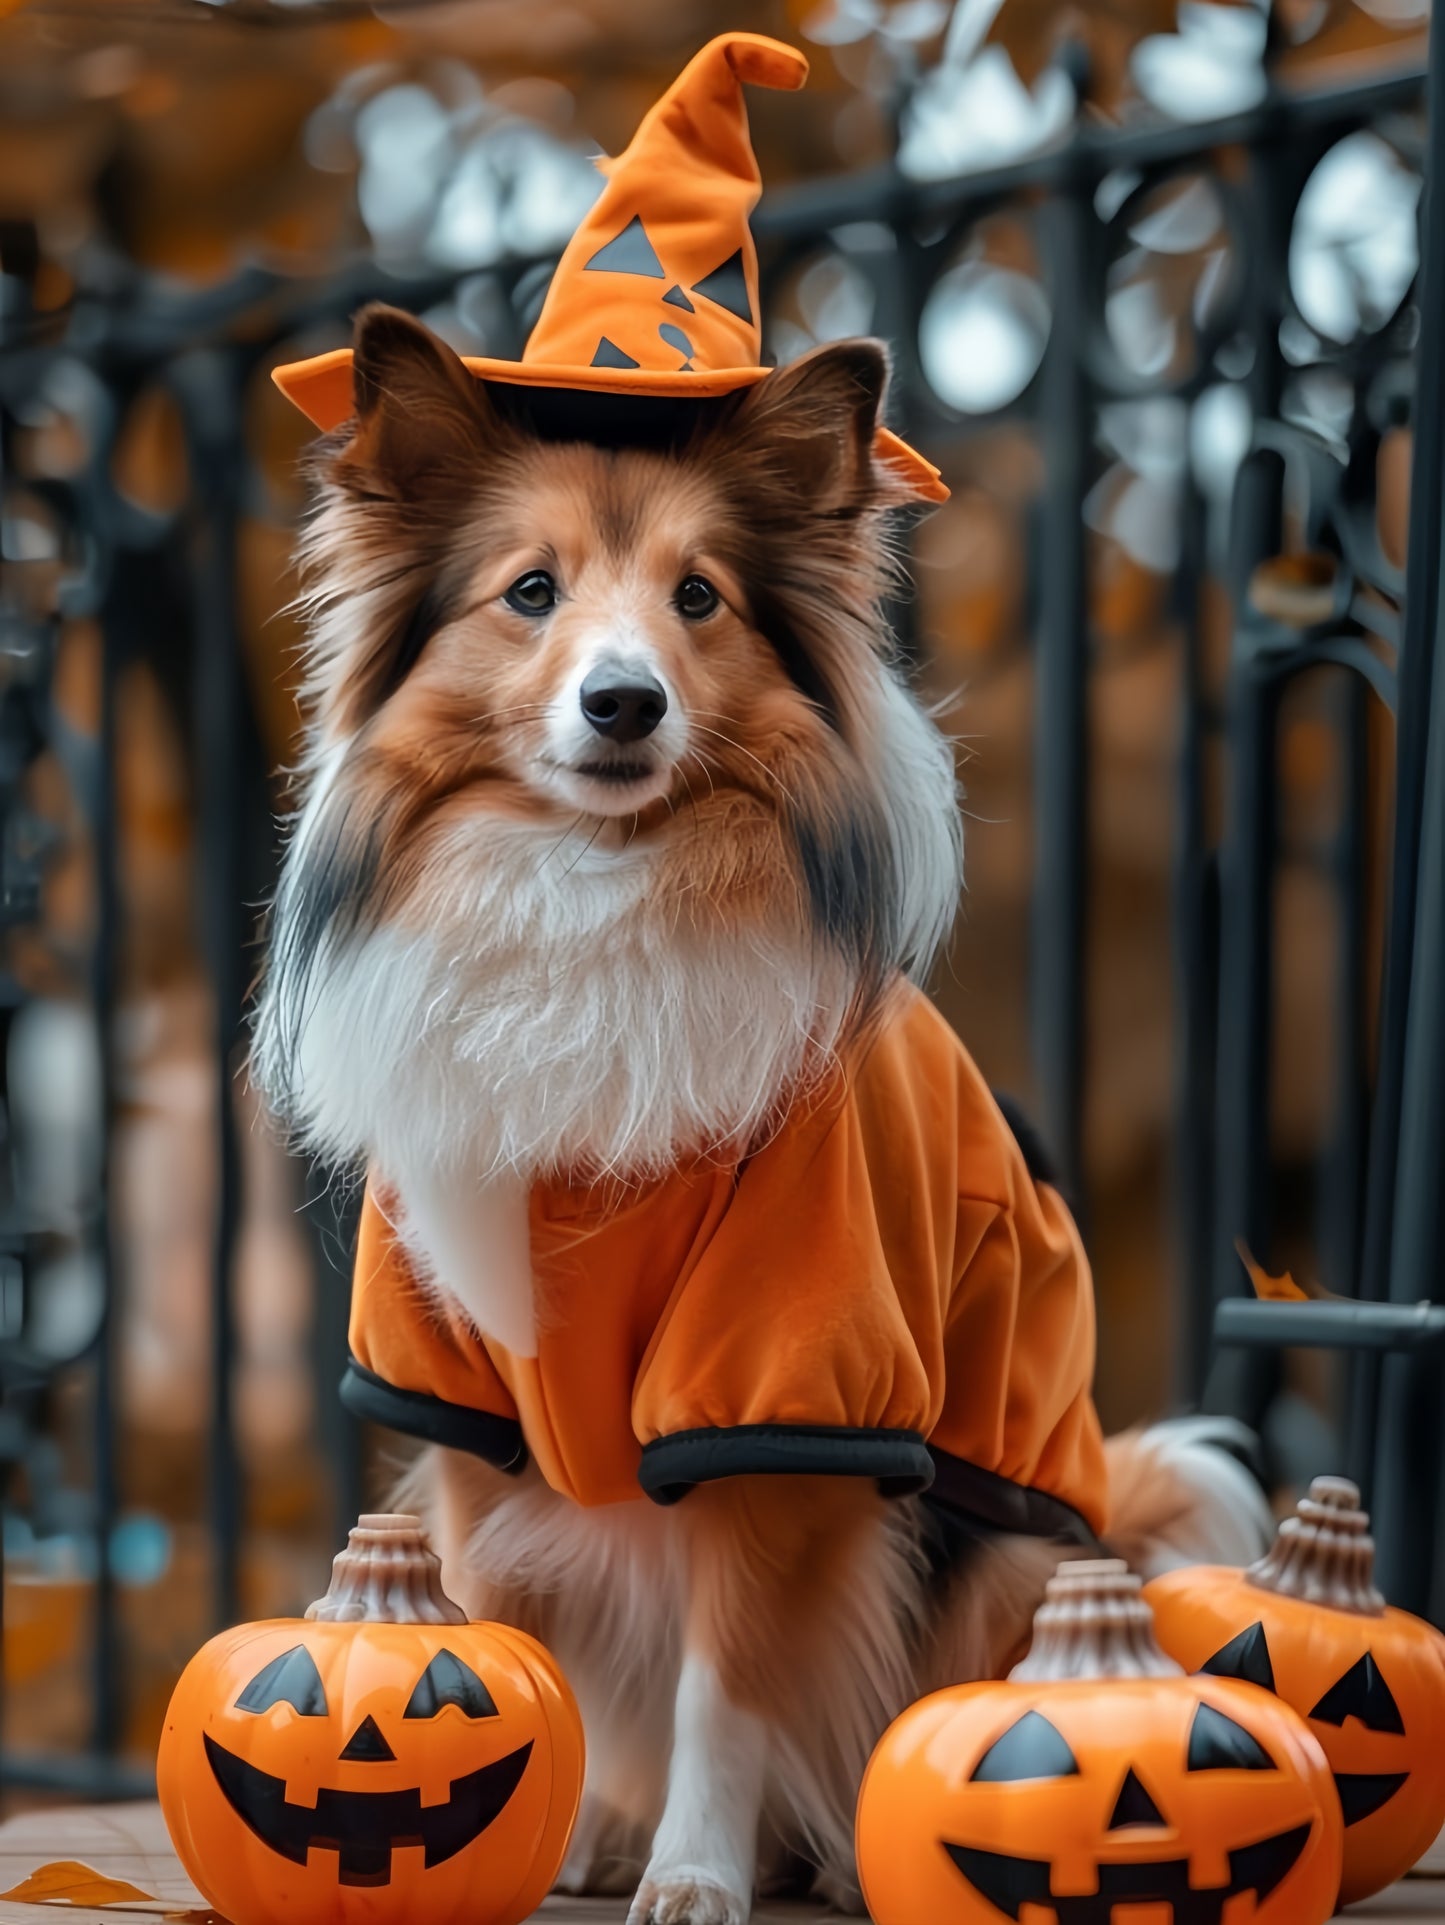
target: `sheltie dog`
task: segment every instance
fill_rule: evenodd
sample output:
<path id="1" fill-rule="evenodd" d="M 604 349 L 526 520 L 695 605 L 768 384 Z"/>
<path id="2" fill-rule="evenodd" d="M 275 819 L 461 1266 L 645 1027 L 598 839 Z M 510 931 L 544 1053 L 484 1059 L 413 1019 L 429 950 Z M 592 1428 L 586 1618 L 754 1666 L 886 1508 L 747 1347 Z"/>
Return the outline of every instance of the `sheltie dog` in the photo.
<path id="1" fill-rule="evenodd" d="M 257 1081 L 309 1150 L 383 1181 L 416 1273 L 513 1355 L 534 1356 L 539 1326 L 568 1317 L 568 1302 L 533 1300 L 525 1196 L 539 1176 L 645 1185 L 688 1156 L 745 1155 L 867 1043 L 902 980 L 925 972 L 954 915 L 963 857 L 953 758 L 895 660 L 881 608 L 895 573 L 887 529 L 907 490 L 873 451 L 888 372 L 884 348 L 867 340 L 822 347 L 743 392 L 649 422 L 647 404 L 631 401 L 628 434 L 580 433 L 523 391 L 483 387 L 422 324 L 374 307 L 356 325 L 355 417 L 317 446 L 315 509 L 302 542 L 309 733 L 301 805 L 277 897 L 253 1058 Z M 733 1476 L 701 1485 L 673 1509 L 634 1501 L 587 1508 L 557 1494 L 534 1469 L 512 1478 L 448 1449 L 427 1449 L 408 1473 L 402 1497 L 430 1523 L 449 1587 L 474 1615 L 504 1618 L 545 1637 L 575 1686 L 588 1730 L 588 1790 L 562 1883 L 570 1891 L 635 1891 L 635 1925 L 741 1925 L 756 1892 L 801 1879 L 837 1904 L 857 1908 L 851 1819 L 864 1761 L 890 1718 L 925 1689 L 997 1672 L 1021 1646 L 1059 1547 L 986 1529 L 940 1567 L 923 1499 L 884 1499 L 866 1477 Z M 1269 1521 L 1255 1484 L 1202 1421 L 1111 1442 L 1108 1547 L 1146 1572 L 1195 1558 L 1242 1562 L 1262 1549 Z"/>

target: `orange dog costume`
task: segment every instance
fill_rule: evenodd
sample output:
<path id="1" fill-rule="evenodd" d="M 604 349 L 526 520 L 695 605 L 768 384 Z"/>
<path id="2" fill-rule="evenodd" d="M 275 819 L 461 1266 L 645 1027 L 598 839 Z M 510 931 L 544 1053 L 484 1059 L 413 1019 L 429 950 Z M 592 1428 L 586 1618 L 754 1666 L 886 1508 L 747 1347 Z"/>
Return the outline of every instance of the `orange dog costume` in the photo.
<path id="1" fill-rule="evenodd" d="M 828 1089 L 793 1112 L 773 1141 L 740 1161 L 699 1163 L 618 1195 L 540 1182 L 531 1196 L 531 1256 L 541 1315 L 537 1358 L 518 1358 L 480 1334 L 454 1302 L 420 1284 L 376 1199 L 368 1196 L 359 1239 L 345 1400 L 357 1414 L 520 1470 L 530 1455 L 552 1487 L 587 1506 L 646 1496 L 669 1503 L 698 1483 L 727 1475 L 787 1471 L 868 1476 L 896 1496 L 927 1490 L 956 1517 L 991 1527 L 1093 1542 L 1107 1503 L 1100 1435 L 1090 1396 L 1095 1331 L 1090 1273 L 1071 1217 L 1055 1190 L 1033 1179 L 1017 1143 L 958 1039 L 917 990 L 899 988 L 882 1025 Z M 763 379 L 756 252 L 746 219 L 760 192 L 740 84 L 796 89 L 808 70 L 797 51 L 753 34 L 727 34 L 703 49 L 646 118 L 563 257 L 522 361 L 468 360 L 478 379 L 585 398 L 724 395 Z M 334 428 L 353 410 L 349 349 L 276 370 L 277 385 L 320 426 Z M 924 500 L 948 497 L 935 467 L 883 429 L 875 449 Z"/>
<path id="2" fill-rule="evenodd" d="M 926 997 L 901 987 L 880 1031 L 848 1071 L 793 1113 L 768 1145 L 737 1162 L 701 1162 L 624 1194 L 541 1182 L 531 1192 L 531 1256 L 541 1312 L 537 1358 L 517 1358 L 476 1330 L 459 1306 L 418 1282 L 382 1208 L 367 1196 L 356 1264 L 345 1402 L 358 1414 L 520 1471 L 530 1454 L 552 1488 L 590 1506 L 646 1495 L 670 1503 L 697 1483 L 734 1474 L 787 1471 L 870 1476 L 894 1496 L 929 1488 L 952 1510 L 992 1527 L 1087 1541 L 1103 1527 L 1106 1495 L 1099 1427 L 1090 1397 L 1095 1327 L 1089 1269 L 1071 1216 L 1054 1188 L 1038 1182 L 967 1052 Z"/>

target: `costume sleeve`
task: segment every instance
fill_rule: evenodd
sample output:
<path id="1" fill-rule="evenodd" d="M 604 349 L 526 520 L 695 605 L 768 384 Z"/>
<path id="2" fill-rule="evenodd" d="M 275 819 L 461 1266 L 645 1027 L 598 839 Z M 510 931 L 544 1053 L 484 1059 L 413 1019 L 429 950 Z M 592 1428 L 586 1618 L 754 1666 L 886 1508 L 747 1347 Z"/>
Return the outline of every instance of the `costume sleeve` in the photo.
<path id="1" fill-rule="evenodd" d="M 1077 1229 L 1057 1190 L 1032 1178 L 1009 1138 L 1007 1201 L 960 1199 L 959 1250 L 963 1254 L 945 1329 L 948 1398 L 932 1439 L 938 1500 L 993 1527 L 1092 1543 L 1105 1524 L 1106 1497 L 1101 1435 L 1091 1396 L 1095 1343 L 1092 1280 Z"/>
<path id="2" fill-rule="evenodd" d="M 506 1472 L 519 1473 L 528 1460 L 516 1406 L 477 1332 L 458 1310 L 418 1280 L 381 1199 L 368 1187 L 362 1213 L 354 1272 L 349 1336 L 350 1356 L 341 1384 L 341 1400 L 355 1416 L 478 1456 Z"/>
<path id="3" fill-rule="evenodd" d="M 942 1397 L 942 1320 L 952 1274 L 956 1197 L 953 1133 L 927 1085 L 896 1075 L 886 1041 L 870 1060 L 868 1075 L 791 1116 L 776 1137 L 743 1165 L 730 1205 L 660 1322 L 635 1386 L 634 1427 L 643 1447 L 640 1481 L 656 1501 L 672 1502 L 700 1481 L 761 1472 L 826 1473 L 874 1478 L 888 1495 L 924 1490 L 934 1475 L 926 1442 Z"/>

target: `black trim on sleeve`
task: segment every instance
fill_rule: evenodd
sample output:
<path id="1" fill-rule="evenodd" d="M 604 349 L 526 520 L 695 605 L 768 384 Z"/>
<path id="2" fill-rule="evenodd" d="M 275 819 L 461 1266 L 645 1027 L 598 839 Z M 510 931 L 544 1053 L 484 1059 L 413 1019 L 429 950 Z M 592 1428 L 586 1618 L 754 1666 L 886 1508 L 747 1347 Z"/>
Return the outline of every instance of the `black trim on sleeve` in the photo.
<path id="1" fill-rule="evenodd" d="M 1066 1502 L 1046 1492 L 1016 1482 L 934 1447 L 930 1447 L 935 1473 L 927 1499 L 930 1506 L 991 1530 L 1058 1540 L 1100 1552 L 1099 1540 L 1084 1516 Z"/>
<path id="2" fill-rule="evenodd" d="M 479 1457 L 505 1473 L 519 1475 L 529 1460 L 521 1426 L 516 1420 L 448 1402 L 436 1396 L 395 1386 L 367 1369 L 352 1356 L 340 1382 L 341 1402 L 354 1416 Z"/>
<path id="3" fill-rule="evenodd" d="M 657 1438 L 644 1446 L 638 1476 L 643 1492 L 660 1505 L 673 1505 L 699 1484 L 739 1475 L 812 1474 L 870 1477 L 876 1479 L 881 1492 L 888 1497 L 914 1496 L 928 1488 L 934 1476 L 933 1462 L 921 1434 L 907 1429 L 856 1429 L 841 1427 L 758 1423 L 725 1428 L 698 1428 Z"/>

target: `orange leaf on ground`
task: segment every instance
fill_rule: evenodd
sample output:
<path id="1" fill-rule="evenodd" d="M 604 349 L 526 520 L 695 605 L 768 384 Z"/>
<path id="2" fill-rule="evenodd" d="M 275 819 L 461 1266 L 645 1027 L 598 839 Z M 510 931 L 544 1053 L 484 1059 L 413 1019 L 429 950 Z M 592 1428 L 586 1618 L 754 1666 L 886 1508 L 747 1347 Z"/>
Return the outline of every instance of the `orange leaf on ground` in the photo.
<path id="1" fill-rule="evenodd" d="M 94 1907 L 138 1902 L 155 1903 L 153 1895 L 126 1881 L 111 1878 L 78 1861 L 63 1860 L 42 1865 L 16 1886 L 0 1894 L 0 1901 Z"/>

